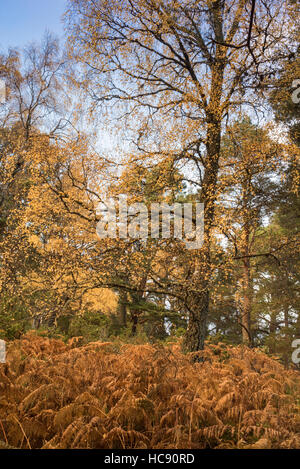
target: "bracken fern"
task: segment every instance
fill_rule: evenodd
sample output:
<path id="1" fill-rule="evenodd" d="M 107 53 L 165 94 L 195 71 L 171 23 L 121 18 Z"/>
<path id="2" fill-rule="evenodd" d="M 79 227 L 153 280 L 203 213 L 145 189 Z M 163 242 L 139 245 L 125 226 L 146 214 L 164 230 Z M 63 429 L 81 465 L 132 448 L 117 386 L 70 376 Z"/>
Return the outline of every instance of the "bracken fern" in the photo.
<path id="1" fill-rule="evenodd" d="M 277 362 L 259 351 L 242 346 L 207 345 L 204 363 L 193 363 L 191 357 L 180 352 L 180 344 L 173 344 L 167 347 L 144 345 L 124 345 L 117 349 L 113 343 L 94 342 L 79 348 L 74 340 L 66 344 L 61 341 L 38 336 L 30 333 L 8 345 L 7 364 L 0 364 L 0 447 L 31 448 L 259 448 L 300 448 L 300 408 L 299 403 L 300 377 L 298 371 L 287 371 Z"/>

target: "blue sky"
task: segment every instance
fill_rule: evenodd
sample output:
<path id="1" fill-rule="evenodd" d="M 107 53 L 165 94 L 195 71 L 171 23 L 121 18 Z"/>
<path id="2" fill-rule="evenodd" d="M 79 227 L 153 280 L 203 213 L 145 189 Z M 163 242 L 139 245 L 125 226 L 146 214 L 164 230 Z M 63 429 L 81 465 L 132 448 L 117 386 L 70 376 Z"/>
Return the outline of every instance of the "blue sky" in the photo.
<path id="1" fill-rule="evenodd" d="M 0 52 L 6 52 L 9 46 L 21 48 L 34 41 L 39 43 L 46 29 L 58 36 L 62 36 L 63 32 L 63 26 L 61 21 L 61 17 L 65 10 L 66 4 L 66 0 L 0 0 Z"/>

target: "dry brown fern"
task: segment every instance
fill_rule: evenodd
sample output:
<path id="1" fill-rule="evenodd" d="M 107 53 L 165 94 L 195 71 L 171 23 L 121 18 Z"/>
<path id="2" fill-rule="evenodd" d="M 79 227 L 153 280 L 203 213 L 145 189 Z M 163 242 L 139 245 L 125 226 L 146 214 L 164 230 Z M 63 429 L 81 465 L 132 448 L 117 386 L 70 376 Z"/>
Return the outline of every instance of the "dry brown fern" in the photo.
<path id="1" fill-rule="evenodd" d="M 168 347 L 144 345 L 125 345 L 116 352 L 114 344 L 97 342 L 77 347 L 78 342 L 73 341 L 68 344 L 31 333 L 8 345 L 7 364 L 0 364 L 0 439 L 5 445 L 23 448 L 300 448 L 300 407 L 299 403 L 300 377 L 298 372 L 284 370 L 280 364 L 259 351 L 240 346 L 233 347 L 222 344 L 208 346 L 204 354 L 206 358 L 203 364 L 193 363 L 189 356 L 182 355 L 178 343 Z"/>

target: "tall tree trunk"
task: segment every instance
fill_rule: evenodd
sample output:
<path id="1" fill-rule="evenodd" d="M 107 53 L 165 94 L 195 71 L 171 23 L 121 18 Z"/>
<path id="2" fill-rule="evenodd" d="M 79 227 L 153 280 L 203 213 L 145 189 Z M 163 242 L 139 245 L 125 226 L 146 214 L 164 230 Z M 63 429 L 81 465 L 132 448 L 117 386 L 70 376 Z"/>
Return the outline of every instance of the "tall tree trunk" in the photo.
<path id="1" fill-rule="evenodd" d="M 269 328 L 269 332 L 271 337 L 271 339 L 269 342 L 269 352 L 273 354 L 274 353 L 276 353 L 276 344 L 275 335 L 277 327 L 277 312 L 272 312 L 271 315 Z"/>
<path id="2" fill-rule="evenodd" d="M 119 297 L 118 312 L 117 310 L 118 315 L 118 319 L 120 326 L 125 327 L 126 327 L 127 323 L 127 304 L 128 300 L 127 299 L 127 295 L 126 291 L 122 290 L 119 293 Z"/>
<path id="3" fill-rule="evenodd" d="M 183 348 L 182 346 L 184 352 L 195 352 L 200 351 L 204 349 L 204 344 L 207 332 L 207 319 L 209 304 L 209 291 L 207 287 L 203 292 L 192 296 L 192 303 L 190 306 L 188 327 L 183 341 Z M 195 360 L 197 361 L 201 361 L 201 357 L 196 357 Z"/>
<path id="4" fill-rule="evenodd" d="M 242 278 L 243 286 L 242 310 L 241 313 L 242 337 L 243 343 L 247 345 L 252 345 L 251 322 L 251 314 L 252 300 L 251 283 L 250 262 L 249 258 L 245 258 L 243 262 L 243 280 Z"/>
<path id="5" fill-rule="evenodd" d="M 133 311 L 131 315 L 132 319 L 132 325 L 131 332 L 131 336 L 136 336 L 137 330 L 138 321 L 139 313 L 137 311 Z"/>
<path id="6" fill-rule="evenodd" d="M 141 312 L 139 308 L 139 303 L 143 300 L 145 288 L 147 280 L 147 275 L 145 275 L 141 280 L 138 291 L 133 293 L 132 292 L 132 296 L 133 304 L 131 308 L 131 317 L 132 323 L 131 336 L 135 336 L 137 332 L 137 327 L 139 319 Z"/>
<path id="7" fill-rule="evenodd" d="M 242 260 L 242 280 L 241 278 L 242 299 L 241 323 L 242 329 L 242 342 L 245 344 L 250 346 L 252 344 L 251 323 L 252 293 L 251 270 L 251 263 L 249 255 L 250 253 L 250 237 L 251 215 L 251 205 L 250 201 L 251 195 L 251 173 L 247 173 L 246 177 L 242 184 L 242 218 L 243 222 L 241 234 L 241 252 L 244 257 Z"/>
<path id="8" fill-rule="evenodd" d="M 211 258 L 210 254 L 211 248 L 211 234 L 214 218 L 217 183 L 221 136 L 221 123 L 215 117 L 210 115 L 209 120 L 209 127 L 207 143 L 207 155 L 205 173 L 202 185 L 201 200 L 204 204 L 204 240 L 202 248 L 195 254 L 197 257 L 195 271 L 191 284 L 197 285 L 193 293 L 189 293 L 186 301 L 189 312 L 189 319 L 188 326 L 183 343 L 183 350 L 186 352 L 195 352 L 204 349 L 204 343 L 207 331 L 207 320 L 209 309 L 209 294 L 211 271 Z"/>
<path id="9" fill-rule="evenodd" d="M 289 367 L 290 354 L 289 345 L 290 342 L 289 337 L 289 306 L 286 304 L 285 303 L 284 310 L 284 317 L 285 337 L 285 349 L 283 355 L 284 361 L 284 365 L 285 369 L 288 369 Z"/>

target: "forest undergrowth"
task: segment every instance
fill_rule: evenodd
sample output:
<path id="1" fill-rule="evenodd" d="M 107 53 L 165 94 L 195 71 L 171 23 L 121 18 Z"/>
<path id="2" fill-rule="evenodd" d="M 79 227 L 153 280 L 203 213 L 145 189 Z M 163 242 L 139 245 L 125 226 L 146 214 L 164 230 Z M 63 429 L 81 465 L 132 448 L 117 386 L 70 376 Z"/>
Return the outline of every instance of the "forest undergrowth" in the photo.
<path id="1" fill-rule="evenodd" d="M 80 448 L 131 449 L 136 448 L 192 448 L 300 448 L 300 373 L 295 370 L 285 370 L 281 364 L 257 349 L 221 344 L 208 344 L 204 353 L 206 359 L 201 363 L 193 363 L 190 355 L 181 354 L 179 342 L 168 345 L 138 345 L 95 342 L 80 346 L 75 338 L 66 343 L 60 340 L 42 337 L 31 332 L 8 344 L 7 362 L 0 365 L 0 447 L 57 449 Z"/>

